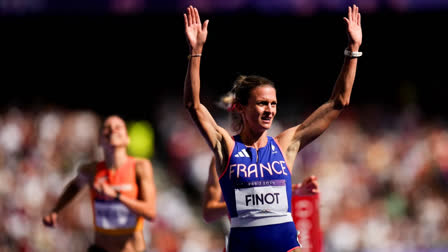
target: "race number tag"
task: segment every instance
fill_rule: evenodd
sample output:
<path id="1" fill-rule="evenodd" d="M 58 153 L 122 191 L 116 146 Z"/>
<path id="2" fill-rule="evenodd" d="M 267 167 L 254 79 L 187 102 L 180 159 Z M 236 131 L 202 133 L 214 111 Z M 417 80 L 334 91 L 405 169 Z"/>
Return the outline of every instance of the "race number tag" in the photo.
<path id="1" fill-rule="evenodd" d="M 236 207 L 238 215 L 242 217 L 245 216 L 261 217 L 266 216 L 281 216 L 288 212 L 288 200 L 286 190 L 286 185 L 285 180 L 271 180 L 269 181 L 261 181 L 247 182 L 243 185 L 239 185 L 235 191 Z"/>
<path id="2" fill-rule="evenodd" d="M 131 228 L 135 227 L 137 220 L 137 216 L 124 205 L 120 202 L 116 201 L 99 201 L 95 200 L 94 204 L 95 210 L 95 214 L 96 226 L 105 229 L 122 229 Z"/>

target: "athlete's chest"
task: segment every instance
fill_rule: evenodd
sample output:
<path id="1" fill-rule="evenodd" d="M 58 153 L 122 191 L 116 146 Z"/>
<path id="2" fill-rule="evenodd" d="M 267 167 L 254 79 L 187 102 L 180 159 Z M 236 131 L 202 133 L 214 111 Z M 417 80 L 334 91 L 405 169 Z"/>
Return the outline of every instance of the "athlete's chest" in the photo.
<path id="1" fill-rule="evenodd" d="M 138 185 L 136 177 L 136 173 L 134 167 L 130 166 L 129 167 L 125 167 L 115 170 L 111 170 L 106 168 L 100 167 L 98 168 L 93 181 L 93 184 L 104 183 L 108 185 L 117 191 L 126 196 L 134 198 L 138 197 Z M 99 199 L 104 198 L 93 190 L 93 194 L 94 198 Z"/>
<path id="2" fill-rule="evenodd" d="M 136 182 L 136 177 L 134 169 L 130 168 L 126 168 L 128 169 L 111 170 L 105 169 L 101 169 L 96 172 L 94 179 L 94 183 L 102 183 L 102 182 L 106 183 L 110 185 L 135 184 Z"/>
<path id="3" fill-rule="evenodd" d="M 257 149 L 240 144 L 237 144 L 230 158 L 227 177 L 234 182 L 243 182 L 264 180 L 271 179 L 285 179 L 286 177 L 290 177 L 290 174 L 283 156 L 277 145 L 269 143 L 264 147 L 257 150 Z"/>

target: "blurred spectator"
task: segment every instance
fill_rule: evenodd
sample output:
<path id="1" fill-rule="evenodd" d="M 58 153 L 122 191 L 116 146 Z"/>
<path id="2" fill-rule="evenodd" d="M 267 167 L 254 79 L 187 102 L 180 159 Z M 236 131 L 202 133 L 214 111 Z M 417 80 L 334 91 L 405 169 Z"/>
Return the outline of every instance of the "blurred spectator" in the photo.
<path id="1" fill-rule="evenodd" d="M 320 180 L 321 202 L 321 221 L 326 251 L 362 252 L 389 251 L 431 252 L 448 250 L 448 129 L 444 121 L 426 122 L 420 119 L 417 109 L 407 110 L 400 114 L 381 113 L 375 110 L 361 109 L 362 114 L 350 109 L 322 136 L 302 151 L 295 165 L 296 173 L 292 182 L 298 182 L 307 175 L 316 174 Z M 0 114 L 0 213 L 3 218 L 0 222 L 0 251 L 85 251 L 92 239 L 92 211 L 87 191 L 76 199 L 77 203 L 63 211 L 59 229 L 45 231 L 40 218 L 54 203 L 67 181 L 73 177 L 78 163 L 93 159 L 101 159 L 101 153 L 96 146 L 100 120 L 98 115 L 90 111 L 70 111 L 59 108 L 36 110 L 32 112 L 11 108 Z M 159 218 L 153 223 L 145 225 L 145 234 L 150 252 L 203 251 L 221 251 L 224 244 L 225 223 L 205 224 L 201 218 L 201 195 L 207 175 L 211 154 L 192 122 L 185 116 L 183 105 L 168 99 L 165 104 L 161 104 L 157 114 L 156 137 L 160 139 L 153 162 L 155 179 L 158 190 L 158 206 Z M 291 118 L 283 118 L 279 115 L 278 122 L 272 130 L 278 130 L 289 125 Z M 219 118 L 220 124 L 229 128 L 227 114 L 213 111 Z"/>
<path id="2" fill-rule="evenodd" d="M 350 109 L 321 137 L 303 150 L 295 164 L 296 174 L 292 181 L 297 183 L 307 175 L 316 174 L 320 181 L 321 191 L 321 223 L 324 234 L 325 251 L 430 251 L 437 249 L 448 250 L 448 221 L 446 217 L 448 213 L 448 204 L 446 200 L 448 193 L 448 130 L 442 122 L 432 124 L 421 121 L 417 109 L 409 109 L 400 114 L 385 113 L 378 108 L 360 110 L 362 114 Z M 158 127 L 165 139 L 170 158 L 179 159 L 183 161 L 171 163 L 172 175 L 183 184 L 195 184 L 199 196 L 204 185 L 211 153 L 203 141 L 198 141 L 200 132 L 191 128 L 193 123 L 182 115 L 183 106 L 171 100 L 163 108 L 170 111 L 170 117 L 165 117 L 160 113 Z M 217 119 L 224 127 L 229 128 L 227 115 L 223 113 Z M 288 118 L 279 118 L 277 127 L 287 127 Z"/>
<path id="3" fill-rule="evenodd" d="M 0 223 L 0 252 L 17 251 L 85 251 L 93 238 L 92 208 L 87 190 L 83 192 L 75 199 L 76 203 L 61 211 L 59 227 L 55 229 L 45 229 L 40 218 L 54 204 L 67 182 L 72 179 L 79 164 L 91 160 L 102 160 L 102 154 L 97 145 L 100 122 L 100 116 L 90 111 L 71 111 L 55 108 L 47 110 L 42 109 L 35 113 L 21 110 L 17 108 L 10 108 L 0 116 L 0 213 L 3 217 Z M 155 223 L 146 223 L 144 233 L 150 251 L 164 252 L 175 251 L 214 251 L 213 246 L 220 249 L 224 246 L 215 240 L 217 236 L 210 232 L 192 207 L 183 191 L 171 185 L 171 180 L 165 173 L 161 162 L 153 160 L 155 180 L 159 189 L 158 202 L 160 216 Z"/>

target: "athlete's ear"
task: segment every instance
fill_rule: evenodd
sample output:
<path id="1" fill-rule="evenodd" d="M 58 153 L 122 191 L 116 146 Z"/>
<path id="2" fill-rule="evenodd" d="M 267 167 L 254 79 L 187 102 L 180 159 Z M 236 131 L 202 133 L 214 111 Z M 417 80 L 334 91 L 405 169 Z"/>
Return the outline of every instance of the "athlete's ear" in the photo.
<path id="1" fill-rule="evenodd" d="M 243 105 L 239 104 L 241 103 L 236 103 L 235 106 L 235 110 L 240 113 L 242 113 L 243 109 Z"/>

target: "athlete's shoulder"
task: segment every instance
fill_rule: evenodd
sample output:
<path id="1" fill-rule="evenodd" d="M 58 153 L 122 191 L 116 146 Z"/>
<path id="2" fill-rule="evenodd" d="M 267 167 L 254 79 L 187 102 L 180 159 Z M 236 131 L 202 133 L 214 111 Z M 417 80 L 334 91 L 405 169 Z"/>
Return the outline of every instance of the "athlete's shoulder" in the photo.
<path id="1" fill-rule="evenodd" d="M 135 169 L 137 174 L 144 174 L 152 170 L 152 165 L 149 159 L 141 158 L 134 158 L 135 162 Z"/>
<path id="2" fill-rule="evenodd" d="M 92 182 L 94 178 L 96 173 L 97 167 L 98 162 L 88 162 L 90 163 L 85 163 L 80 165 L 78 168 L 76 179 L 77 182 L 79 186 L 86 184 L 86 183 L 90 183 Z"/>
<path id="3" fill-rule="evenodd" d="M 133 158 L 135 161 L 135 165 L 138 166 L 144 166 L 151 165 L 151 163 L 149 159 L 137 157 L 133 157 Z"/>
<path id="4" fill-rule="evenodd" d="M 238 146 L 244 146 L 246 145 L 242 142 L 241 137 L 240 135 L 235 135 L 232 137 L 235 143 L 235 147 Z"/>

